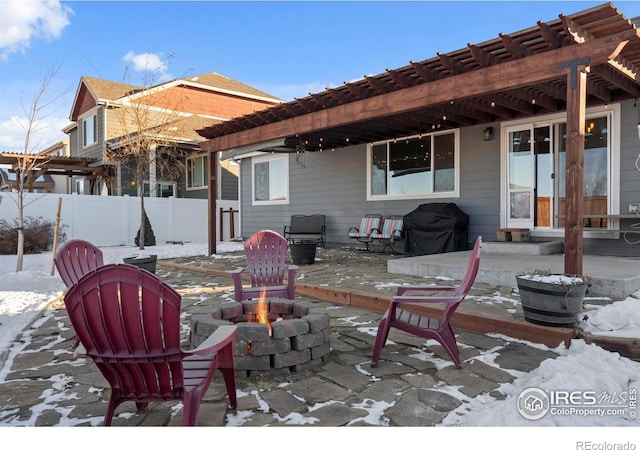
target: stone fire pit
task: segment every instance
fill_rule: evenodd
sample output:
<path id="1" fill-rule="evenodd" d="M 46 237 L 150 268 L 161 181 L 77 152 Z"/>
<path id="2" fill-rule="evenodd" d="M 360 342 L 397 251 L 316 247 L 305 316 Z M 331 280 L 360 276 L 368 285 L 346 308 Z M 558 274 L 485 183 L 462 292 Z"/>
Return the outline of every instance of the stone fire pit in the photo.
<path id="1" fill-rule="evenodd" d="M 227 302 L 214 307 L 210 314 L 193 314 L 190 325 L 191 331 L 190 342 L 194 347 L 199 345 L 221 325 L 237 324 L 239 328 L 234 344 L 234 361 L 236 373 L 247 376 L 285 376 L 305 370 L 320 368 L 328 359 L 330 351 L 329 337 L 330 333 L 330 320 L 325 308 L 311 302 L 285 299 L 267 299 L 267 315 L 271 325 L 271 331 L 267 324 L 257 323 L 258 299 L 240 302 Z"/>

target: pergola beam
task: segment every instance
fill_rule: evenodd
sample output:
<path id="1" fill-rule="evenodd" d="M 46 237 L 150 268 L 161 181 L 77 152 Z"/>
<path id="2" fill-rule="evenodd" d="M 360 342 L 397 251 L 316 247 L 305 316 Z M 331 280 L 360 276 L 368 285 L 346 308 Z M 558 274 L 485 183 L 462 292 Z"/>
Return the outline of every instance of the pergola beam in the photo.
<path id="1" fill-rule="evenodd" d="M 549 52 L 538 54 L 465 73 L 440 79 L 427 83 L 306 114 L 257 127 L 209 139 L 200 144 L 204 150 L 220 151 L 297 134 L 309 133 L 408 112 L 431 106 L 507 91 L 564 77 L 564 71 L 558 67 L 563 62 L 588 58 L 590 65 L 606 64 L 613 58 L 617 57 L 627 41 L 636 35 L 636 30 L 629 30 L 620 33 L 587 41 L 583 44 L 568 46 Z"/>

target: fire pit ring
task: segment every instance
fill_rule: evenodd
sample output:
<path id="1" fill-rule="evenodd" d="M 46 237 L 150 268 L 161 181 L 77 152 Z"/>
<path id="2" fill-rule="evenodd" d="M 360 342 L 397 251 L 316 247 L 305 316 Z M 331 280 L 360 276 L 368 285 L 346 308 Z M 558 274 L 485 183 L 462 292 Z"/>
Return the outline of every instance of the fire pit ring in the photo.
<path id="1" fill-rule="evenodd" d="M 248 377 L 261 376 L 285 376 L 304 371 L 317 369 L 328 361 L 330 350 L 329 338 L 330 334 L 330 323 L 329 316 L 325 308 L 309 301 L 281 299 L 267 299 L 267 315 L 270 325 L 256 322 L 260 304 L 260 300 L 248 300 L 241 302 L 232 301 L 215 306 L 210 314 L 192 314 L 190 326 L 191 331 L 190 342 L 193 347 L 198 346 L 221 325 L 238 324 L 238 333 L 234 341 L 234 360 L 236 375 L 243 375 Z"/>

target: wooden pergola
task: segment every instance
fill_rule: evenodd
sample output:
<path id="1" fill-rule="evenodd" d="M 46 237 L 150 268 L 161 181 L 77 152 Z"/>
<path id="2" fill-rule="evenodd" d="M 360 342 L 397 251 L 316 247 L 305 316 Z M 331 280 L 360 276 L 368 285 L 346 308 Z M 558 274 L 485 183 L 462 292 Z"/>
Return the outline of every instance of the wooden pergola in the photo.
<path id="1" fill-rule="evenodd" d="M 96 165 L 99 160 L 92 158 L 68 157 L 53 156 L 42 154 L 34 154 L 14 153 L 4 152 L 0 154 L 0 165 L 6 165 L 11 166 L 10 171 L 15 172 L 23 163 L 24 159 L 27 158 L 30 169 L 27 173 L 27 188 L 28 192 L 33 192 L 33 182 L 43 174 L 73 176 L 83 176 L 89 179 L 91 186 L 91 190 L 93 193 L 94 184 L 100 177 L 108 177 L 109 173 L 109 166 Z"/>
<path id="2" fill-rule="evenodd" d="M 564 111 L 567 115 L 565 243 L 565 273 L 582 274 L 584 128 L 586 107 L 640 97 L 640 35 L 634 24 L 609 3 L 576 14 L 562 15 L 552 22 L 540 22 L 534 27 L 478 44 L 469 44 L 466 48 L 394 69 L 331 89 L 199 130 L 199 134 L 208 139 L 199 145 L 210 152 L 219 152 L 281 139 L 280 150 L 289 148 L 293 151 L 301 146 L 307 151 L 337 148 L 429 132 L 434 129 L 449 129 Z M 214 254 L 216 240 L 215 229 L 215 158 L 210 158 L 209 200 L 209 251 Z"/>

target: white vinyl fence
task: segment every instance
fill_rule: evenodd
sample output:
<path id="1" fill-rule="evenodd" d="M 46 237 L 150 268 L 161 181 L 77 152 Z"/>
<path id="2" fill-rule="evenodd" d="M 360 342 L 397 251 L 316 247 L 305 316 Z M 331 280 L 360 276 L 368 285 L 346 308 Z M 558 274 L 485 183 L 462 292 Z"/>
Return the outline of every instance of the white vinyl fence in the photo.
<path id="1" fill-rule="evenodd" d="M 55 223 L 59 198 L 61 198 L 60 224 L 66 234 L 67 240 L 77 238 L 87 240 L 98 246 L 134 245 L 134 240 L 140 226 L 140 198 L 127 196 L 102 196 L 67 194 L 43 194 L 31 193 L 25 195 L 25 216 L 38 217 Z M 144 204 L 158 245 L 168 242 L 208 242 L 208 201 L 204 199 L 171 198 L 144 198 Z M 1 192 L 3 198 L 0 204 L 0 219 L 4 219 L 11 223 L 18 216 L 17 193 Z M 223 217 L 223 235 L 219 234 L 220 218 L 217 219 L 217 240 L 226 240 L 230 238 L 229 217 Z M 218 216 L 221 208 L 238 208 L 238 202 L 218 200 Z M 236 219 L 234 235 L 238 235 L 238 224 Z"/>

